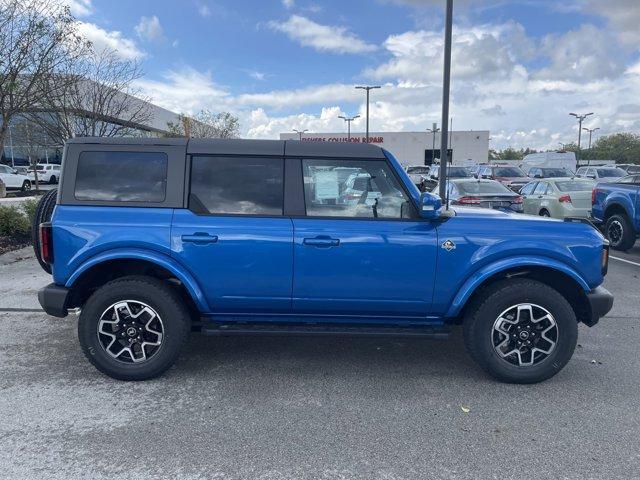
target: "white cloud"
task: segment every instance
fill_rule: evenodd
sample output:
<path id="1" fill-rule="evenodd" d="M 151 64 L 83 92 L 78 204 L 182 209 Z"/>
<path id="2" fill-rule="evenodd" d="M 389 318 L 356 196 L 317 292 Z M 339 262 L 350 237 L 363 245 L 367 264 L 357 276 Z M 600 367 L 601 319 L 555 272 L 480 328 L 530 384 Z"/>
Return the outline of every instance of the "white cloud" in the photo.
<path id="1" fill-rule="evenodd" d="M 128 60 L 135 59 L 139 59 L 145 56 L 144 52 L 140 50 L 134 41 L 123 36 L 121 32 L 117 31 L 108 31 L 103 29 L 92 23 L 78 21 L 76 23 L 78 34 L 85 38 L 91 42 L 95 50 L 105 50 L 103 49 L 113 50 L 120 57 Z"/>
<path id="2" fill-rule="evenodd" d="M 584 5 L 583 12 L 589 14 L 597 14 L 606 18 L 610 23 L 610 30 L 619 37 L 621 41 L 638 49 L 638 43 L 640 43 L 640 10 L 638 0 L 583 0 Z"/>
<path id="3" fill-rule="evenodd" d="M 295 4 L 295 0 L 282 0 L 282 3 L 284 7 L 288 9 L 292 8 Z"/>
<path id="4" fill-rule="evenodd" d="M 92 0 L 58 0 L 60 4 L 64 5 L 69 7 L 72 14 L 76 17 L 84 17 L 90 15 L 93 11 Z"/>
<path id="5" fill-rule="evenodd" d="M 156 41 L 162 39 L 163 35 L 163 28 L 157 16 L 153 15 L 154 16 L 148 17 L 142 16 L 138 24 L 136 25 L 135 30 L 138 36 L 149 41 Z"/>
<path id="6" fill-rule="evenodd" d="M 456 78 L 492 78 L 507 75 L 518 66 L 518 61 L 531 57 L 534 49 L 531 39 L 527 38 L 521 25 L 513 22 L 497 25 L 481 25 L 473 27 L 460 27 L 454 29 L 452 52 L 452 75 Z M 440 82 L 442 77 L 442 67 L 443 37 L 441 32 L 420 30 L 389 36 L 383 45 L 393 58 L 374 68 L 369 69 L 366 73 L 374 78 L 382 79 L 391 78 L 409 82 Z"/>
<path id="7" fill-rule="evenodd" d="M 339 84 L 328 84 L 330 85 L 309 86 L 301 89 L 289 90 L 277 90 L 269 92 L 252 94 L 242 94 L 237 96 L 235 100 L 238 105 L 245 106 L 256 106 L 271 107 L 276 109 L 287 108 L 297 108 L 302 106 L 323 104 L 344 101 L 354 101 L 362 96 L 355 90 L 353 85 Z"/>
<path id="8" fill-rule="evenodd" d="M 264 81 L 266 78 L 266 74 L 262 72 L 256 71 L 247 71 L 248 74 L 252 79 L 260 81 Z"/>
<path id="9" fill-rule="evenodd" d="M 319 51 L 325 52 L 357 54 L 371 52 L 376 50 L 376 46 L 368 43 L 348 31 L 345 27 L 325 25 L 319 24 L 303 16 L 297 15 L 291 15 L 288 20 L 281 22 L 272 21 L 267 24 L 272 30 L 284 33 L 291 39 L 298 42 L 303 46 L 311 47 Z"/>
<path id="10" fill-rule="evenodd" d="M 175 112 L 194 113 L 204 108 L 209 108 L 215 111 L 228 109 L 230 98 L 228 92 L 214 83 L 210 74 L 200 72 L 190 67 L 186 67 L 179 70 L 171 70 L 165 73 L 162 80 L 139 79 L 135 86 L 139 89 L 143 96 L 150 98 L 153 103 Z"/>
<path id="11" fill-rule="evenodd" d="M 544 38 L 542 44 L 543 53 L 551 60 L 549 66 L 540 70 L 536 75 L 538 78 L 591 80 L 605 77 L 612 78 L 622 73 L 624 69 L 623 59 L 616 41 L 610 32 L 598 28 L 592 25 L 583 25 L 579 29 L 570 31 L 560 35 L 556 34 L 549 35 Z"/>
<path id="12" fill-rule="evenodd" d="M 211 10 L 207 4 L 199 2 L 196 2 L 197 10 L 199 15 L 204 18 L 211 16 L 212 13 Z"/>

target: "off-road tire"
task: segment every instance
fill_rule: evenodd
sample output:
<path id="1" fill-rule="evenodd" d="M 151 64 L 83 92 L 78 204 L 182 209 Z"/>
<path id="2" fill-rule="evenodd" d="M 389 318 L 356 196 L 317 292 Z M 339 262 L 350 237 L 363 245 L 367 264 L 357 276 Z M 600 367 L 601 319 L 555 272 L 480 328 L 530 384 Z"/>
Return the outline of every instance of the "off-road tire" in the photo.
<path id="1" fill-rule="evenodd" d="M 528 279 L 505 279 L 491 285 L 479 293 L 470 306 L 463 327 L 465 345 L 472 359 L 491 376 L 503 382 L 527 384 L 540 382 L 549 379 L 560 371 L 568 362 L 572 356 L 577 343 L 578 327 L 575 313 L 568 301 L 556 290 L 540 282 Z M 543 307 L 552 314 L 557 324 L 558 336 L 556 345 L 548 357 L 539 363 L 528 366 L 513 365 L 498 355 L 492 343 L 493 325 L 500 314 L 510 307 L 522 303 L 531 303 Z"/>
<path id="2" fill-rule="evenodd" d="M 636 239 L 636 233 L 627 215 L 623 214 L 615 214 L 607 219 L 604 231 L 605 237 L 609 240 L 611 248 L 616 250 L 623 251 L 629 250 L 634 246 Z M 616 241 L 611 239 L 609 233 L 615 221 L 622 227 L 622 236 Z"/>
<path id="3" fill-rule="evenodd" d="M 42 223 L 50 221 L 57 199 L 57 189 L 48 192 L 41 198 L 36 208 L 31 227 L 32 243 L 37 261 L 40 265 L 47 273 L 51 274 L 51 266 L 43 261 L 40 254 L 39 225 Z"/>
<path id="4" fill-rule="evenodd" d="M 167 284 L 153 277 L 139 276 L 129 276 L 109 282 L 94 292 L 82 308 L 78 323 L 78 335 L 82 351 L 90 362 L 101 372 L 117 380 L 140 381 L 158 377 L 174 364 L 189 336 L 191 324 L 189 312 L 181 297 Z M 98 326 L 102 313 L 117 301 L 141 301 L 155 310 L 162 319 L 164 332 L 161 346 L 157 353 L 141 363 L 127 363 L 117 360 L 108 354 L 100 342 L 98 334 Z"/>

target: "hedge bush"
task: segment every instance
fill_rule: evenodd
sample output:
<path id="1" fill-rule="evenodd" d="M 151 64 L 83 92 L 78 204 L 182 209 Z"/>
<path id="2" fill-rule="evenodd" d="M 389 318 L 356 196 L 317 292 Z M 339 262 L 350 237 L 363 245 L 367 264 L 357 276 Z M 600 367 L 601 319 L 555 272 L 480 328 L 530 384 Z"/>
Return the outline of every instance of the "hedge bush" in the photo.
<path id="1" fill-rule="evenodd" d="M 31 224 L 27 215 L 29 214 L 17 207 L 12 205 L 10 206 L 0 206 L 0 235 L 5 236 L 27 235 L 30 231 Z"/>
<path id="2" fill-rule="evenodd" d="M 39 201 L 39 199 L 29 199 L 22 203 L 22 208 L 24 212 L 27 216 L 30 226 L 33 221 Z"/>

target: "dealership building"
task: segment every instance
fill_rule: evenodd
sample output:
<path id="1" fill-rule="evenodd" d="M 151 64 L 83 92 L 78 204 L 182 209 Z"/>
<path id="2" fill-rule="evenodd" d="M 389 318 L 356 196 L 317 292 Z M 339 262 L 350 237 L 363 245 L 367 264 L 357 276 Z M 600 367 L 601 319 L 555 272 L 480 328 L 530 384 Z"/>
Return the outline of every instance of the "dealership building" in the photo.
<path id="1" fill-rule="evenodd" d="M 393 154 L 403 166 L 414 165 L 430 165 L 434 159 L 438 160 L 440 156 L 440 133 L 433 134 L 426 132 L 370 132 L 370 143 L 381 146 Z M 449 149 L 448 153 L 453 163 L 460 165 L 487 162 L 489 151 L 489 131 L 453 131 L 450 135 Z M 365 134 L 359 133 L 352 133 L 350 139 L 346 133 L 303 133 L 302 141 L 346 142 L 365 143 Z M 295 133 L 280 133 L 280 140 L 299 140 L 299 134 Z"/>

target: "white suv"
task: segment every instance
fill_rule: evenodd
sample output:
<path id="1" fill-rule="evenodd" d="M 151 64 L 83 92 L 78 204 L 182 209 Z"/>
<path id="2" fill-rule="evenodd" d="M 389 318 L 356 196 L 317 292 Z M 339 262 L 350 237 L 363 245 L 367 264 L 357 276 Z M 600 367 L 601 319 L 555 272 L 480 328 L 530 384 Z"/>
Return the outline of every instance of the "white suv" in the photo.
<path id="1" fill-rule="evenodd" d="M 54 164 L 38 164 L 37 167 L 38 181 L 43 183 L 47 183 L 54 184 L 58 182 L 60 177 L 61 166 Z M 29 176 L 32 182 L 35 182 L 35 175 L 32 168 L 30 170 Z"/>
<path id="2" fill-rule="evenodd" d="M 594 180 L 597 182 L 614 182 L 627 175 L 626 171 L 614 166 L 600 166 L 588 167 L 584 166 L 579 168 L 576 173 L 576 177 L 582 178 L 586 178 Z"/>
<path id="3" fill-rule="evenodd" d="M 15 170 L 11 167 L 6 165 L 0 165 L 0 178 L 4 183 L 7 190 L 16 190 L 29 191 L 31 188 L 31 183 L 29 177 L 20 174 Z"/>

